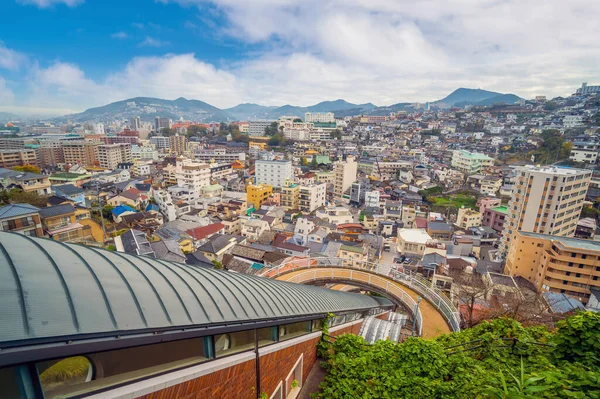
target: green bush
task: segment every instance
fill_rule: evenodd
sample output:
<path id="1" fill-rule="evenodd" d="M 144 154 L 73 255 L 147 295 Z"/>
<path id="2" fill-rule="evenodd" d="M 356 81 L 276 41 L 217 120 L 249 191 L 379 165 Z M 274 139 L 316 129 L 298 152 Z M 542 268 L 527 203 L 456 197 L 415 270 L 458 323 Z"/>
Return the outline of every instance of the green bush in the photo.
<path id="1" fill-rule="evenodd" d="M 369 345 L 360 337 L 353 335 L 341 335 L 331 345 L 331 355 L 327 363 L 327 374 L 319 392 L 313 395 L 314 399 L 337 398 L 581 398 L 600 398 L 600 374 L 597 361 L 598 345 L 600 341 L 599 315 L 589 312 L 574 315 L 558 325 L 557 331 L 551 332 L 544 327 L 525 327 L 512 319 L 497 319 L 460 332 L 441 336 L 434 340 L 410 338 L 400 344 L 384 341 Z"/>

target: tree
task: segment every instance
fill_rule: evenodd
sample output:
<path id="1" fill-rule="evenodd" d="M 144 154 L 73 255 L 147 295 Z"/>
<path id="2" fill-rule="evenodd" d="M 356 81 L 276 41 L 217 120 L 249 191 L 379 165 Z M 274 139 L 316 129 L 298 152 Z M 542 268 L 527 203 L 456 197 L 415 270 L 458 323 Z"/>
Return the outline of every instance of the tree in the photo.
<path id="1" fill-rule="evenodd" d="M 41 196 L 35 192 L 27 192 L 23 190 L 17 188 L 13 188 L 8 192 L 8 196 L 11 203 L 26 203 L 36 207 L 45 207 L 47 203 L 47 196 Z"/>
<path id="2" fill-rule="evenodd" d="M 317 156 L 315 155 L 313 155 L 312 158 L 310 165 L 312 169 L 314 169 L 318 168 Z"/>
<path id="3" fill-rule="evenodd" d="M 303 120 L 299 118 L 296 118 L 292 121 L 295 123 L 302 123 L 303 121 Z"/>
<path id="4" fill-rule="evenodd" d="M 102 217 L 105 219 L 112 219 L 112 210 L 115 208 L 111 205 L 106 205 L 102 207 Z"/>
<path id="5" fill-rule="evenodd" d="M 276 122 L 273 122 L 268 126 L 265 128 L 265 134 L 268 136 L 270 136 L 274 135 L 278 133 L 278 122 L 274 121 Z"/>
<path id="6" fill-rule="evenodd" d="M 301 166 L 308 166 L 308 162 L 306 157 L 301 157 L 301 161 L 300 162 Z"/>
<path id="7" fill-rule="evenodd" d="M 164 136 L 171 136 L 175 135 L 176 131 L 176 129 L 172 128 L 162 128 L 160 131 L 161 135 Z"/>
<path id="8" fill-rule="evenodd" d="M 558 107 L 557 103 L 553 101 L 549 101 L 544 104 L 544 110 L 549 111 L 553 111 L 557 109 Z"/>
<path id="9" fill-rule="evenodd" d="M 342 136 L 342 134 L 340 130 L 338 129 L 334 129 L 330 134 L 330 138 L 335 140 L 336 139 L 340 140 Z"/>
<path id="10" fill-rule="evenodd" d="M 34 173 L 39 174 L 41 173 L 41 172 L 40 168 L 37 167 L 32 165 L 26 164 L 27 165 L 20 166 L 16 166 L 11 169 L 15 171 Z"/>
<path id="11" fill-rule="evenodd" d="M 187 129 L 186 135 L 189 137 L 203 137 L 207 135 L 207 130 L 205 127 L 196 125 L 190 125 Z"/>
<path id="12" fill-rule="evenodd" d="M 285 138 L 280 134 L 274 134 L 268 141 L 268 145 L 274 147 L 272 146 L 277 146 L 281 145 L 285 142 Z"/>

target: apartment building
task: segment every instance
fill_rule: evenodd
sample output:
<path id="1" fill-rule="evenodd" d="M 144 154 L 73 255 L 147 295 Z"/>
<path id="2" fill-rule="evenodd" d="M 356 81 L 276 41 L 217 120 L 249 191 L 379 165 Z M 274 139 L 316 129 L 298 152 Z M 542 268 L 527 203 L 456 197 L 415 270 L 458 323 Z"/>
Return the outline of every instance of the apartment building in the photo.
<path id="1" fill-rule="evenodd" d="M 498 206 L 486 209 L 485 210 L 482 219 L 482 225 L 490 227 L 499 233 L 503 231 L 506 218 L 508 211 L 508 206 Z"/>
<path id="2" fill-rule="evenodd" d="M 163 136 L 154 136 L 150 138 L 151 145 L 152 144 L 153 144 L 157 150 L 168 150 L 170 146 L 169 139 L 169 137 Z"/>
<path id="3" fill-rule="evenodd" d="M 513 194 L 508 207 L 508 212 L 499 248 L 505 255 L 508 250 L 510 243 L 517 231 L 538 233 L 570 237 L 574 235 L 576 227 L 591 177 L 592 171 L 579 169 L 550 166 L 539 167 L 528 165 L 517 169 L 518 175 L 516 182 L 513 188 Z"/>
<path id="4" fill-rule="evenodd" d="M 43 167 L 48 166 L 54 166 L 65 163 L 63 147 L 62 148 L 63 140 L 44 140 L 40 142 L 40 146 L 38 150 L 39 160 L 39 166 Z"/>
<path id="5" fill-rule="evenodd" d="M 287 210 L 295 210 L 299 209 L 300 185 L 292 182 L 293 181 L 286 181 L 285 186 L 281 188 L 280 205 Z"/>
<path id="6" fill-rule="evenodd" d="M 189 188 L 193 191 L 196 198 L 200 197 L 202 193 L 202 188 L 211 185 L 211 170 L 209 164 L 195 162 L 185 158 L 179 157 L 176 161 L 175 175 L 178 186 Z"/>
<path id="7" fill-rule="evenodd" d="M 151 160 L 155 161 L 159 159 L 158 152 L 156 149 L 150 146 L 146 146 L 132 145 L 132 160 Z"/>
<path id="8" fill-rule="evenodd" d="M 321 123 L 333 123 L 335 122 L 335 118 L 334 113 L 330 112 L 322 112 L 324 113 L 318 112 L 306 112 L 305 115 L 305 122 L 308 123 L 312 123 L 316 122 Z"/>
<path id="9" fill-rule="evenodd" d="M 178 134 L 169 137 L 169 149 L 172 155 L 173 154 L 178 155 L 182 155 L 187 149 L 187 141 L 188 141 L 186 136 L 181 136 Z"/>
<path id="10" fill-rule="evenodd" d="M 354 219 L 350 209 L 342 206 L 336 206 L 330 205 L 322 209 L 316 211 L 315 216 L 320 219 L 325 220 L 326 222 L 338 225 L 340 224 L 353 223 Z"/>
<path id="11" fill-rule="evenodd" d="M 380 192 L 376 190 L 372 190 L 374 191 L 366 191 L 365 194 L 365 207 L 368 209 L 374 209 L 379 208 L 380 196 Z"/>
<path id="12" fill-rule="evenodd" d="M 456 224 L 459 228 L 464 229 L 468 229 L 472 227 L 476 227 L 481 225 L 481 220 L 482 216 L 480 212 L 469 208 L 462 207 L 458 210 L 458 214 Z"/>
<path id="13" fill-rule="evenodd" d="M 202 150 L 194 152 L 194 159 L 197 161 L 211 163 L 209 162 L 224 163 L 233 163 L 237 161 L 241 161 L 244 162 L 246 158 L 245 152 L 233 153 L 228 153 L 225 149 L 221 149 L 207 150 Z"/>
<path id="14" fill-rule="evenodd" d="M 0 150 L 0 168 L 11 168 L 17 166 L 31 165 L 38 166 L 38 159 L 36 150 L 30 149 L 20 149 L 16 150 Z"/>
<path id="15" fill-rule="evenodd" d="M 590 294 L 590 289 L 600 290 L 600 242 L 582 239 L 525 232 L 516 232 L 510 244 L 505 267 L 505 273 L 510 275 L 523 277 L 533 283 L 539 291 L 547 291 L 565 294 L 587 304 Z"/>
<path id="16" fill-rule="evenodd" d="M 578 142 L 574 142 L 569 156 L 569 160 L 580 163 L 596 163 L 598 158 L 598 154 L 600 147 L 599 143 L 591 142 Z"/>
<path id="17" fill-rule="evenodd" d="M 265 136 L 265 129 L 269 126 L 271 125 L 272 121 L 250 121 L 248 124 L 248 136 L 252 137 L 256 137 Z"/>
<path id="18" fill-rule="evenodd" d="M 85 141 L 70 141 L 68 142 L 63 142 L 62 145 L 64 162 L 68 164 L 80 164 L 86 166 L 94 166 L 99 164 L 99 148 L 100 144 L 99 142 Z"/>
<path id="19" fill-rule="evenodd" d="M 255 164 L 255 184 L 267 184 L 276 187 L 284 187 L 286 180 L 293 178 L 292 161 L 276 160 L 257 160 Z"/>
<path id="20" fill-rule="evenodd" d="M 326 199 L 326 195 L 327 187 L 325 183 L 319 183 L 311 185 L 301 185 L 299 188 L 299 197 L 298 208 L 303 212 L 307 213 L 311 213 L 319 208 L 325 206 Z"/>
<path id="21" fill-rule="evenodd" d="M 479 173 L 486 168 L 494 165 L 494 159 L 484 154 L 462 150 L 455 150 L 453 154 L 451 165 L 454 168 L 469 175 Z"/>
<path id="22" fill-rule="evenodd" d="M 101 168 L 110 169 L 116 169 L 119 164 L 127 162 L 132 162 L 132 157 L 131 144 L 125 143 L 121 143 L 119 144 L 114 144 L 102 145 L 98 146 L 98 158 L 99 164 Z"/>
<path id="23" fill-rule="evenodd" d="M 40 216 L 40 209 L 28 204 L 11 204 L 1 207 L 0 208 L 0 231 L 7 232 L 13 232 L 35 237 L 44 237 Z"/>
<path id="24" fill-rule="evenodd" d="M 260 209 L 261 205 L 273 194 L 273 187 L 269 185 L 265 184 L 259 184 L 257 185 L 248 185 L 246 188 L 247 200 L 248 204 L 252 204 L 255 209 Z"/>
<path id="25" fill-rule="evenodd" d="M 354 157 L 350 155 L 346 157 L 346 161 L 341 161 L 336 163 L 334 167 L 334 173 L 335 177 L 334 184 L 334 194 L 336 198 L 343 198 L 344 193 L 347 191 L 356 180 L 357 177 L 358 165 Z"/>

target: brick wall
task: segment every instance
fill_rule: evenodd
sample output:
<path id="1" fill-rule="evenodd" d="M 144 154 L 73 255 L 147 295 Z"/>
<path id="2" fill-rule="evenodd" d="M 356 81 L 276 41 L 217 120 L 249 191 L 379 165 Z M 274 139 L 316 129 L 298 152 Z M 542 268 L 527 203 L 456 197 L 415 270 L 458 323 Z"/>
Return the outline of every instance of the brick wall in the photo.
<path id="1" fill-rule="evenodd" d="M 382 313 L 376 316 L 377 319 L 386 320 L 388 319 L 388 316 L 389 312 L 386 312 Z"/>
<path id="2" fill-rule="evenodd" d="M 319 337 L 294 345 L 272 353 L 266 354 L 260 357 L 261 390 L 270 396 L 275 390 L 280 382 L 286 378 L 294 366 L 301 354 L 303 354 L 303 369 L 302 376 L 304 381 L 307 377 L 309 372 L 317 359 L 316 352 L 316 346 L 320 339 Z M 285 394 L 285 384 L 284 386 L 284 396 Z"/>
<path id="3" fill-rule="evenodd" d="M 256 382 L 255 371 L 255 360 L 251 360 L 231 367 L 216 371 L 216 372 L 158 391 L 139 397 L 143 399 L 207 399 L 225 399 L 229 398 L 242 399 L 255 399 L 258 395 L 255 391 Z"/>

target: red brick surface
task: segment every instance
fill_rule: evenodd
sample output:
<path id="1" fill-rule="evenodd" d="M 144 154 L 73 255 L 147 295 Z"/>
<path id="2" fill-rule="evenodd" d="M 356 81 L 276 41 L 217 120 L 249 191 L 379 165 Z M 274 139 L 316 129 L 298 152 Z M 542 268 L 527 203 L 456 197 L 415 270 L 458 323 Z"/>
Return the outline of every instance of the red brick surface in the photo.
<path id="1" fill-rule="evenodd" d="M 382 320 L 387 320 L 389 312 L 384 312 L 380 314 L 375 317 Z"/>
<path id="2" fill-rule="evenodd" d="M 255 360 L 251 360 L 231 367 L 220 370 L 208 375 L 195 379 L 140 397 L 144 399 L 242 399 L 255 399 L 258 395 L 253 388 L 256 386 L 255 367 Z"/>

